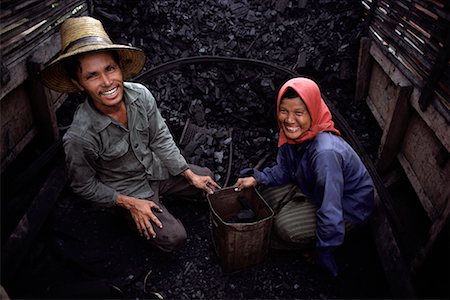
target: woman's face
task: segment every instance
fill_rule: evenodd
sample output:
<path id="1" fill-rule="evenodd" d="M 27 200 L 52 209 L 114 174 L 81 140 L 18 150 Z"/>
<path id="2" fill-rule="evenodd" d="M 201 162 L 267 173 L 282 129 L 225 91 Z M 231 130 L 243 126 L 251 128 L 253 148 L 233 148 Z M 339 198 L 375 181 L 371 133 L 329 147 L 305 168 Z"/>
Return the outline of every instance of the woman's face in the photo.
<path id="1" fill-rule="evenodd" d="M 278 120 L 282 130 L 287 138 L 291 140 L 295 140 L 304 134 L 311 126 L 311 117 L 307 108 L 305 104 L 299 96 L 295 98 L 286 98 L 282 99 L 280 105 L 278 115 Z"/>

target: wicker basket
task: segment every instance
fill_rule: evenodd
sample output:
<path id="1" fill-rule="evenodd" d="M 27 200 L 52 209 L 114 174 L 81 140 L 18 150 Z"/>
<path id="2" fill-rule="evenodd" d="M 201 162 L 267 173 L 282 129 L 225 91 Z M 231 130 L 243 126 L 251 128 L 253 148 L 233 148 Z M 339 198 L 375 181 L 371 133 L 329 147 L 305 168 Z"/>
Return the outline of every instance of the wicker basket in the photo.
<path id="1" fill-rule="evenodd" d="M 271 226 L 274 213 L 270 207 L 257 191 L 253 188 L 243 190 L 239 192 L 234 191 L 234 188 L 226 188 L 207 196 L 210 207 L 212 227 L 212 232 L 215 249 L 222 265 L 223 270 L 227 272 L 231 272 L 239 270 L 259 264 L 266 258 L 269 246 Z M 245 222 L 236 222 L 235 216 L 239 214 L 244 208 L 242 204 L 242 198 L 249 205 L 254 213 L 254 218 L 245 220 Z"/>

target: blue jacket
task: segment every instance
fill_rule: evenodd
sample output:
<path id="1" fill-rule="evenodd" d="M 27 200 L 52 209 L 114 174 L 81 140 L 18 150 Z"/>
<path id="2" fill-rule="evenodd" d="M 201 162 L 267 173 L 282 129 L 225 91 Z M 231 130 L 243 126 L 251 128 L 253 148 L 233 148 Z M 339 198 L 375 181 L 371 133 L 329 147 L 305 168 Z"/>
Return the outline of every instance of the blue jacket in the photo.
<path id="1" fill-rule="evenodd" d="M 295 183 L 299 186 L 303 193 L 310 197 L 318 206 L 317 217 L 317 246 L 336 246 L 342 244 L 345 232 L 344 219 L 352 223 L 362 223 L 367 220 L 373 209 L 374 195 L 373 182 L 360 158 L 346 141 L 340 137 L 328 132 L 324 132 L 319 134 L 313 139 L 297 145 L 287 144 L 280 146 L 277 157 L 277 164 L 272 167 L 260 171 L 253 169 L 243 170 L 242 174 L 254 176 L 257 183 L 270 186 Z"/>

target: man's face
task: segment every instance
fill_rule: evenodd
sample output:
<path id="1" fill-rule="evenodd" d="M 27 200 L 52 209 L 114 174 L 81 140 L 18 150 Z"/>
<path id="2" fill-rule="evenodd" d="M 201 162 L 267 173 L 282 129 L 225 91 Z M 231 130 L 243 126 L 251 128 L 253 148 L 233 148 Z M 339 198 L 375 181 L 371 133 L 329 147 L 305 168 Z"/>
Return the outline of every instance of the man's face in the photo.
<path id="1" fill-rule="evenodd" d="M 79 57 L 80 68 L 77 71 L 78 82 L 73 81 L 76 86 L 81 90 L 86 92 L 93 101 L 94 105 L 101 111 L 105 112 L 120 106 L 123 96 L 123 76 L 120 67 L 114 58 L 111 52 L 103 51 L 105 52 L 96 52 L 84 54 Z"/>
<path id="2" fill-rule="evenodd" d="M 311 117 L 307 108 L 304 102 L 298 97 L 296 98 L 286 98 L 282 100 L 280 104 L 278 116 L 278 120 L 284 133 L 288 139 L 294 140 L 298 138 L 311 128 Z"/>

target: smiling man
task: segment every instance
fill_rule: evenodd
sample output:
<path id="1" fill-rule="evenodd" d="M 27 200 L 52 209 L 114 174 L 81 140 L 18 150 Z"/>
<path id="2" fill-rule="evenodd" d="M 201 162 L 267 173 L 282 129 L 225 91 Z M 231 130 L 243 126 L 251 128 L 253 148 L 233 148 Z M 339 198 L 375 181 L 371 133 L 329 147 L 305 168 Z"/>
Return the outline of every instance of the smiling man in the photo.
<path id="1" fill-rule="evenodd" d="M 185 228 L 163 205 L 159 199 L 161 195 L 183 198 L 203 198 L 204 192 L 213 193 L 219 186 L 212 178 L 212 174 L 209 169 L 187 164 L 176 145 L 157 107 L 156 101 L 148 89 L 140 83 L 123 82 L 140 72 L 145 62 L 145 55 L 140 49 L 125 45 L 113 44 L 98 20 L 90 17 L 69 18 L 62 24 L 61 31 L 62 50 L 60 56 L 50 63 L 43 71 L 41 75 L 42 80 L 48 87 L 61 92 L 84 91 L 88 99 L 78 107 L 70 128 L 63 137 L 63 141 L 69 178 L 73 191 L 82 198 L 104 207 L 118 206 L 124 209 L 126 217 L 139 233 L 153 244 L 164 251 L 171 251 L 182 245 L 186 238 Z"/>

